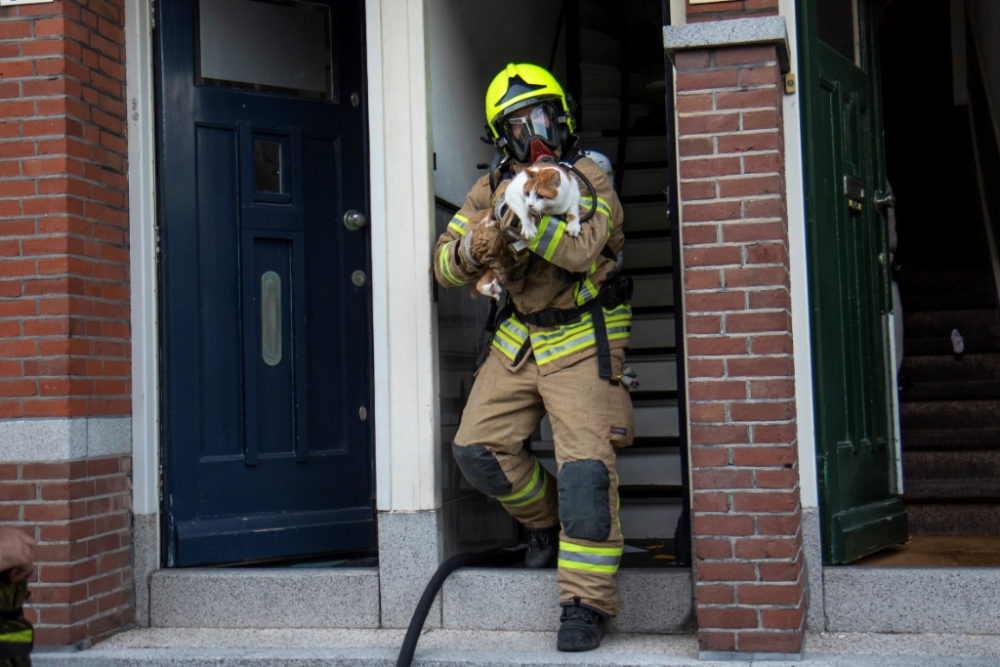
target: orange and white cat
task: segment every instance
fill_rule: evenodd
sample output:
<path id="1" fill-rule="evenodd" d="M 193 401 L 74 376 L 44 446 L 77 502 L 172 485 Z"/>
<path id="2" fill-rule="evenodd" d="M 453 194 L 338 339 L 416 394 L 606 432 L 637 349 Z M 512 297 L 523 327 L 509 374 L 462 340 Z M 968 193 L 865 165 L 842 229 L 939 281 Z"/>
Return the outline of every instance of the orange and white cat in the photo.
<path id="1" fill-rule="evenodd" d="M 508 205 L 521 222 L 521 236 L 529 241 L 537 235 L 537 223 L 546 214 L 562 217 L 567 221 L 565 233 L 575 237 L 580 233 L 580 189 L 577 180 L 566 170 L 556 165 L 544 165 L 524 168 L 512 179 L 505 192 L 505 198 Z"/>
<path id="2" fill-rule="evenodd" d="M 476 298 L 477 294 L 481 294 L 497 300 L 502 292 L 502 288 L 497 271 L 502 255 L 502 250 L 498 249 L 495 242 L 491 243 L 484 238 L 472 233 L 478 229 L 488 228 L 496 225 L 496 221 L 492 216 L 491 211 L 487 209 L 476 213 L 468 222 L 469 230 L 466 238 L 471 241 L 475 236 L 477 240 L 472 244 L 483 244 L 479 247 L 468 249 L 478 256 L 482 257 L 485 268 L 477 280 L 474 287 L 470 285 L 471 298 Z"/>

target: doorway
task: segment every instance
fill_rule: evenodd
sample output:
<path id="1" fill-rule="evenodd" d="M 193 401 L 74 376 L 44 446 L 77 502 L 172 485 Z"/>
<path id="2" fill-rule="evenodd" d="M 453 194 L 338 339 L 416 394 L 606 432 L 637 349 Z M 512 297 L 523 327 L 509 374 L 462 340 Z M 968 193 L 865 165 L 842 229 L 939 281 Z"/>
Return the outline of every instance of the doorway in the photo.
<path id="1" fill-rule="evenodd" d="M 362 1 L 170 0 L 157 6 L 158 171 L 162 337 L 164 540 L 167 567 L 259 561 L 375 548 L 376 539 L 373 472 L 372 353 L 369 234 L 363 223 L 368 210 L 368 180 Z"/>
<path id="2" fill-rule="evenodd" d="M 690 564 L 690 530 L 687 515 L 688 485 L 683 386 L 683 348 L 674 306 L 681 281 L 675 280 L 676 226 L 673 157 L 672 87 L 662 45 L 662 26 L 670 21 L 667 3 L 657 0 L 569 0 L 532 7 L 530 23 L 522 21 L 527 2 L 507 3 L 503 8 L 474 5 L 462 0 L 431 0 L 430 6 L 437 232 L 442 233 L 473 183 L 484 174 L 494 149 L 480 141 L 485 121 L 481 104 L 489 81 L 509 62 L 532 62 L 550 69 L 576 101 L 575 116 L 582 147 L 605 154 L 613 166 L 616 189 L 624 210 L 625 270 L 635 282 L 629 363 L 639 374 L 639 388 L 631 394 L 636 417 L 636 445 L 617 452 L 621 524 L 627 547 L 622 568 L 686 566 Z M 437 290 L 441 392 L 441 446 L 444 508 L 463 550 L 519 540 L 518 527 L 501 508 L 468 485 L 451 459 L 451 446 L 473 379 L 488 309 L 486 299 L 470 300 L 465 290 Z M 544 466 L 556 472 L 553 436 L 545 419 L 528 444 Z M 470 43 L 466 35 L 488 32 L 505 37 L 485 44 Z"/>
<path id="3" fill-rule="evenodd" d="M 884 2 L 879 11 L 879 25 L 887 171 L 895 196 L 893 273 L 904 318 L 899 388 L 904 501 L 910 521 L 911 542 L 866 559 L 862 564 L 902 566 L 1000 566 L 1000 432 L 997 420 L 1000 399 L 1000 312 L 995 213 L 990 211 L 991 183 L 996 183 L 997 135 L 987 96 L 991 87 L 983 73 L 990 63 L 982 59 L 985 35 L 995 36 L 998 25 L 978 11 L 985 3 L 937 0 L 921 4 L 919 12 L 899 2 Z"/>

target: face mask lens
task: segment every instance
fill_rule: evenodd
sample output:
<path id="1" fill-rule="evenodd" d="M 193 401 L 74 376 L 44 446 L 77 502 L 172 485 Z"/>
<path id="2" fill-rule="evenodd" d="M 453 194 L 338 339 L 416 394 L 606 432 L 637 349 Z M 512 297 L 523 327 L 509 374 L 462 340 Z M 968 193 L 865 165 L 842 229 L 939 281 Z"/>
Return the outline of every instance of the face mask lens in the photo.
<path id="1" fill-rule="evenodd" d="M 525 160 L 529 154 L 529 147 L 532 140 L 540 140 L 554 149 L 559 145 L 556 110 L 549 104 L 539 104 L 525 113 L 509 117 L 503 121 L 504 134 L 510 148 L 518 159 Z"/>

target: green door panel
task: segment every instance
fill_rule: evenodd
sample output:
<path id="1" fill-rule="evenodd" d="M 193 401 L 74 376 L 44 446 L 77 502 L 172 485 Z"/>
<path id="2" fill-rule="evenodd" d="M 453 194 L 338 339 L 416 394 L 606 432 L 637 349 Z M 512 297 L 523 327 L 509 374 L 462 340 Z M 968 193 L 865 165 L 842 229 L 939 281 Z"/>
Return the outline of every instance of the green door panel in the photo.
<path id="1" fill-rule="evenodd" d="M 884 182 L 880 110 L 874 41 L 864 0 L 859 0 L 862 68 L 817 38 L 815 0 L 801 0 L 799 16 L 804 25 L 801 68 L 807 196 L 806 200 L 817 448 L 824 561 L 829 564 L 849 562 L 907 539 L 907 521 L 902 502 L 893 495 L 892 416 L 888 361 L 887 318 L 891 316 L 891 279 L 888 272 L 888 239 L 886 219 L 871 202 Z"/>

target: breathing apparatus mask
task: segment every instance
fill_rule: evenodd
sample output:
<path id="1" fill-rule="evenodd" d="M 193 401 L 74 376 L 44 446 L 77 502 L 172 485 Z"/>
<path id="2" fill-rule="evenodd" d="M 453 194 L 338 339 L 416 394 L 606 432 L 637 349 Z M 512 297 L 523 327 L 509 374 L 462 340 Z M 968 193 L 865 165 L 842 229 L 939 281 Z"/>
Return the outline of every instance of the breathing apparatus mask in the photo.
<path id="1" fill-rule="evenodd" d="M 506 142 L 506 147 L 518 162 L 534 162 L 549 155 L 555 161 L 554 151 L 561 147 L 564 131 L 561 126 L 567 122 L 564 115 L 552 102 L 541 102 L 514 112 L 503 118 L 499 123 L 501 133 Z"/>

